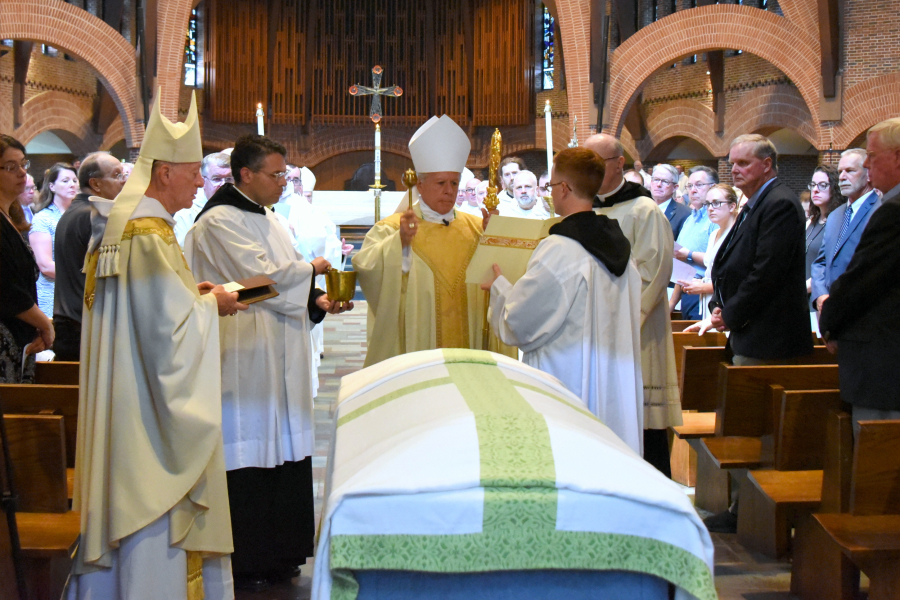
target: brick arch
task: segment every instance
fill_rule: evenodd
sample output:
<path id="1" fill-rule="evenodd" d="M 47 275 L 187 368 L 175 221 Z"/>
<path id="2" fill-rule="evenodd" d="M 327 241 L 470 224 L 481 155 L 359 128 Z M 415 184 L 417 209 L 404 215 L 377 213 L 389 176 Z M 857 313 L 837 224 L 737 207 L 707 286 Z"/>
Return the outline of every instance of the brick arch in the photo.
<path id="1" fill-rule="evenodd" d="M 642 87 L 657 69 L 686 55 L 719 49 L 738 48 L 756 55 L 774 64 L 795 83 L 813 116 L 817 119 L 821 87 L 818 40 L 809 33 L 785 18 L 756 8 L 721 4 L 680 11 L 642 29 L 613 52 L 610 73 L 610 131 L 618 135 L 624 124 L 624 118 Z"/>
<path id="2" fill-rule="evenodd" d="M 175 121 L 180 120 L 178 112 L 180 91 L 184 80 L 184 56 L 185 36 L 194 0 L 167 0 L 158 4 L 157 81 L 161 89 L 160 110 L 169 119 Z"/>
<path id="3" fill-rule="evenodd" d="M 726 111 L 726 130 L 723 140 L 723 152 L 720 156 L 727 154 L 730 141 L 739 135 L 756 132 L 772 127 L 792 129 L 800 134 L 816 148 L 820 147 L 820 135 L 807 106 L 797 89 L 790 85 L 781 84 L 756 88 L 747 93 L 732 107 Z"/>
<path id="4" fill-rule="evenodd" d="M 807 31 L 818 31 L 818 12 L 816 2 L 811 0 L 779 0 L 779 5 L 785 17 Z"/>
<path id="5" fill-rule="evenodd" d="M 568 108 L 571 127 L 571 118 L 577 115 L 581 140 L 589 136 L 590 116 L 594 105 L 592 85 L 589 80 L 590 60 L 589 50 L 590 46 L 590 2 L 583 0 L 556 0 L 558 22 L 565 59 L 565 74 Z"/>
<path id="6" fill-rule="evenodd" d="M 86 11 L 59 0 L 0 0 L 0 38 L 26 40 L 49 44 L 83 60 L 92 67 L 111 95 L 124 122 L 126 139 L 129 146 L 134 147 L 140 144 L 143 134 L 143 125 L 136 120 L 134 111 L 135 103 L 135 77 L 136 69 L 134 48 L 114 29 Z"/>
<path id="7" fill-rule="evenodd" d="M 39 134 L 46 131 L 51 131 L 60 137 L 76 155 L 83 155 L 97 148 L 97 137 L 91 130 L 91 112 L 71 99 L 69 95 L 56 91 L 47 91 L 30 98 L 23 106 L 23 121 L 13 134 L 22 144 L 27 144 Z"/>
<path id="8" fill-rule="evenodd" d="M 675 137 L 685 137 L 693 139 L 701 144 L 709 151 L 712 156 L 722 156 L 728 151 L 722 152 L 722 141 L 714 132 L 714 114 L 712 110 L 696 100 L 676 100 L 667 103 L 649 118 L 647 122 L 647 136 L 638 143 L 638 150 L 642 156 L 646 156 L 663 141 Z"/>
<path id="9" fill-rule="evenodd" d="M 121 118 L 117 118 L 111 123 L 104 134 L 101 142 L 99 146 L 100 150 L 108 151 L 117 143 L 125 140 L 124 129 Z"/>
<path id="10" fill-rule="evenodd" d="M 852 142 L 869 128 L 882 121 L 900 115 L 900 72 L 870 79 L 853 86 L 844 93 L 843 106 L 842 110 L 844 118 L 834 129 L 834 147 L 840 149 L 848 148 Z"/>

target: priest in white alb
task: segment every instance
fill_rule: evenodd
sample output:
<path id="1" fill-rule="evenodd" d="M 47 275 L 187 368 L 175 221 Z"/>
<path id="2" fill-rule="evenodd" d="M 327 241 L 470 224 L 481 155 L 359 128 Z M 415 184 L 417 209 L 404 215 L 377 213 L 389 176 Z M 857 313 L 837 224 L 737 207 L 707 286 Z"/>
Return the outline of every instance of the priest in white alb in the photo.
<path id="1" fill-rule="evenodd" d="M 326 312 L 342 312 L 353 307 L 330 302 L 325 292 L 315 287 L 315 276 L 330 267 L 328 261 L 320 257 L 306 263 L 294 249 L 287 231 L 268 207 L 278 202 L 285 182 L 285 147 L 264 136 L 246 135 L 238 139 L 230 160 L 236 185 L 226 184 L 210 199 L 186 238 L 185 256 L 193 271 L 204 276 L 232 282 L 263 274 L 273 281 L 279 295 L 253 304 L 248 311 L 221 323 L 220 332 L 224 447 L 234 539 L 233 569 L 237 583 L 243 588 L 259 589 L 274 579 L 290 579 L 312 553 L 315 528 L 311 457 L 315 447 L 311 368 L 310 328 L 325 317 Z"/>
<path id="2" fill-rule="evenodd" d="M 420 200 L 403 213 L 396 213 L 374 225 L 367 235 L 361 249 L 352 260 L 368 304 L 366 367 L 403 353 L 436 348 L 481 348 L 484 298 L 477 284 L 465 284 L 466 270 L 489 218 L 487 211 L 483 209 L 481 218 L 455 210 L 459 181 L 471 148 L 467 135 L 449 116 L 429 119 L 410 139 L 409 148 L 418 177 L 414 195 Z M 503 352 L 515 357 L 516 349 L 502 348 Z"/>
<path id="3" fill-rule="evenodd" d="M 671 476 L 667 427 L 683 424 L 676 370 L 667 291 L 673 267 L 674 243 L 671 226 L 664 214 L 647 194 L 646 189 L 624 179 L 624 147 L 615 137 L 605 134 L 595 134 L 586 140 L 584 147 L 594 151 L 605 161 L 606 169 L 603 183 L 594 202 L 595 211 L 617 221 L 624 234 L 631 244 L 632 255 L 642 279 L 641 306 L 641 354 L 644 385 L 644 458 L 667 476 Z"/>
<path id="4" fill-rule="evenodd" d="M 172 123 L 160 114 L 158 95 L 145 131 L 140 153 L 128 182 L 114 202 L 92 197 L 92 232 L 87 258 L 81 353 L 79 411 L 73 509 L 80 512 L 81 534 L 67 594 L 69 600 L 219 599 L 234 598 L 230 561 L 232 542 L 223 450 L 219 354 L 208 350 L 219 344 L 219 317 L 248 308 L 236 302 L 237 295 L 205 281 L 198 285 L 185 263 L 173 230 L 175 212 L 189 207 L 202 181 L 200 174 L 202 152 L 195 100 L 184 123 Z"/>
<path id="5" fill-rule="evenodd" d="M 643 429 L 643 385 L 640 356 L 640 324 L 641 278 L 631 257 L 631 247 L 616 221 L 592 211 L 592 201 L 604 178 L 604 162 L 593 151 L 583 148 L 561 150 L 555 157 L 550 185 L 556 210 L 565 219 L 549 228 L 550 235 L 538 244 L 529 261 L 525 273 L 513 286 L 494 264 L 494 279 L 481 286 L 491 292 L 490 322 L 493 330 L 504 343 L 523 349 L 525 363 L 557 377 L 567 388 L 583 400 L 587 408 L 638 454 L 642 453 Z"/>

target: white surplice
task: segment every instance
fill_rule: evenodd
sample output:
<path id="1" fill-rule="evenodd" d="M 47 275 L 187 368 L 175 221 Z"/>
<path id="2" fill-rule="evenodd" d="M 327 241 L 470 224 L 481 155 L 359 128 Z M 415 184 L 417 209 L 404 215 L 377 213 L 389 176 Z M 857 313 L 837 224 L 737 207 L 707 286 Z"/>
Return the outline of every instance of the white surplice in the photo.
<path id="1" fill-rule="evenodd" d="M 558 378 L 606 425 L 637 453 L 642 454 L 643 428 L 643 385 L 640 356 L 640 308 L 641 278 L 632 260 L 621 277 L 616 277 L 577 241 L 560 235 L 551 235 L 538 244 L 530 260 L 525 274 L 513 286 L 503 275 L 495 281 L 491 290 L 491 327 L 503 342 L 524 350 L 523 362 Z"/>
<path id="2" fill-rule="evenodd" d="M 208 200 L 205 193 L 204 188 L 200 187 L 197 191 L 191 207 L 177 211 L 174 216 L 174 221 L 173 230 L 180 247 L 184 248 L 184 240 L 188 230 L 192 227 L 196 218 L 202 210 Z"/>
<path id="3" fill-rule="evenodd" d="M 662 429 L 682 424 L 681 404 L 676 372 L 667 289 L 673 267 L 674 241 L 669 221 L 651 198 L 638 197 L 604 208 L 595 209 L 596 212 L 617 220 L 624 234 L 631 244 L 632 257 L 642 278 L 641 323 L 641 353 L 644 384 L 644 428 L 649 429 Z"/>
<path id="4" fill-rule="evenodd" d="M 223 435 L 227 470 L 249 467 L 271 468 L 289 461 L 300 461 L 313 454 L 314 444 L 309 315 L 307 305 L 313 278 L 313 267 L 302 259 L 294 249 L 289 234 L 270 210 L 260 214 L 245 211 L 224 204 L 208 210 L 186 236 L 185 257 L 198 279 L 223 283 L 262 274 L 274 280 L 279 296 L 253 304 L 246 310 L 220 320 Z"/>
<path id="5" fill-rule="evenodd" d="M 549 217 L 539 202 L 536 202 L 534 206 L 530 209 L 523 209 L 516 201 L 509 203 L 501 203 L 498 207 L 498 211 L 501 216 L 534 219 L 545 219 Z"/>
<path id="6" fill-rule="evenodd" d="M 187 550 L 202 552 L 205 595 L 210 600 L 234 598 L 229 555 L 233 551 L 221 430 L 220 358 L 206 349 L 219 345 L 218 314 L 214 296 L 200 296 L 195 279 L 186 266 L 172 230 L 174 220 L 157 200 L 145 196 L 134 210 L 120 244 L 120 273 L 115 277 L 95 278 L 100 243 L 113 201 L 92 199 L 92 240 L 89 248 L 81 352 L 78 434 L 75 462 L 73 509 L 81 513 L 81 536 L 67 596 L 70 600 L 149 600 L 162 597 L 183 600 L 187 598 Z"/>

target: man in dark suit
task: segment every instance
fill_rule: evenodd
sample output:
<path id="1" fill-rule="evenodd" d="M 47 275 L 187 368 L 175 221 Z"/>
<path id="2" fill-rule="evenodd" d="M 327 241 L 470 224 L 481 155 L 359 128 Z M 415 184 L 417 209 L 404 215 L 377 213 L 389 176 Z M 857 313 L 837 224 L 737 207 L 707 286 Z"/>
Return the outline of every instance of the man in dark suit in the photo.
<path id="1" fill-rule="evenodd" d="M 872 214 L 846 270 L 831 286 L 830 294 L 822 306 L 820 326 L 829 349 L 838 352 L 841 397 L 851 404 L 854 421 L 873 419 L 900 419 L 900 374 L 896 362 L 900 349 L 900 246 L 897 239 L 900 234 L 900 119 L 894 118 L 875 125 L 868 131 L 866 167 L 873 187 L 884 192 L 881 207 Z"/>
<path id="2" fill-rule="evenodd" d="M 824 239 L 811 270 L 813 304 L 816 311 L 821 311 L 823 302 L 827 299 L 831 285 L 847 268 L 871 215 L 882 204 L 879 195 L 873 188 L 868 178 L 868 170 L 863 167 L 866 156 L 865 150 L 856 148 L 846 150 L 842 153 L 838 167 L 841 192 L 847 199 L 847 203 L 834 210 L 828 217 L 824 233 Z"/>
<path id="3" fill-rule="evenodd" d="M 677 239 L 687 217 L 691 214 L 691 210 L 677 201 L 674 196 L 677 189 L 679 175 L 675 168 L 667 164 L 660 164 L 653 167 L 651 182 L 651 194 L 653 199 L 664 213 L 671 225 L 674 238 Z"/>
<path id="4" fill-rule="evenodd" d="M 710 306 L 712 328 L 731 331 L 727 346 L 733 354 L 733 363 L 738 366 L 788 363 L 813 352 L 805 278 L 804 214 L 798 197 L 777 178 L 777 153 L 772 142 L 760 134 L 741 135 L 732 142 L 729 155 L 734 183 L 748 199 L 715 257 L 711 274 L 714 290 Z M 736 500 L 729 510 L 705 519 L 704 523 L 711 532 L 734 533 L 737 529 L 737 479 L 732 481 Z"/>

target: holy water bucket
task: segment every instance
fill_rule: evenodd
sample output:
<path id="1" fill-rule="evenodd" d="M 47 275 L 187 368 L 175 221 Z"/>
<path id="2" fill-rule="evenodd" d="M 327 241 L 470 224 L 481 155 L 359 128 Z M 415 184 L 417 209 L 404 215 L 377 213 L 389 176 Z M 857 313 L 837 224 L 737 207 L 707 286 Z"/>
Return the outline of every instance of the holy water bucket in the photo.
<path id="1" fill-rule="evenodd" d="M 335 269 L 330 269 L 325 273 L 326 281 L 326 287 L 328 298 L 333 301 L 349 302 L 353 299 L 356 289 L 356 279 L 357 273 L 354 271 L 339 271 Z"/>

